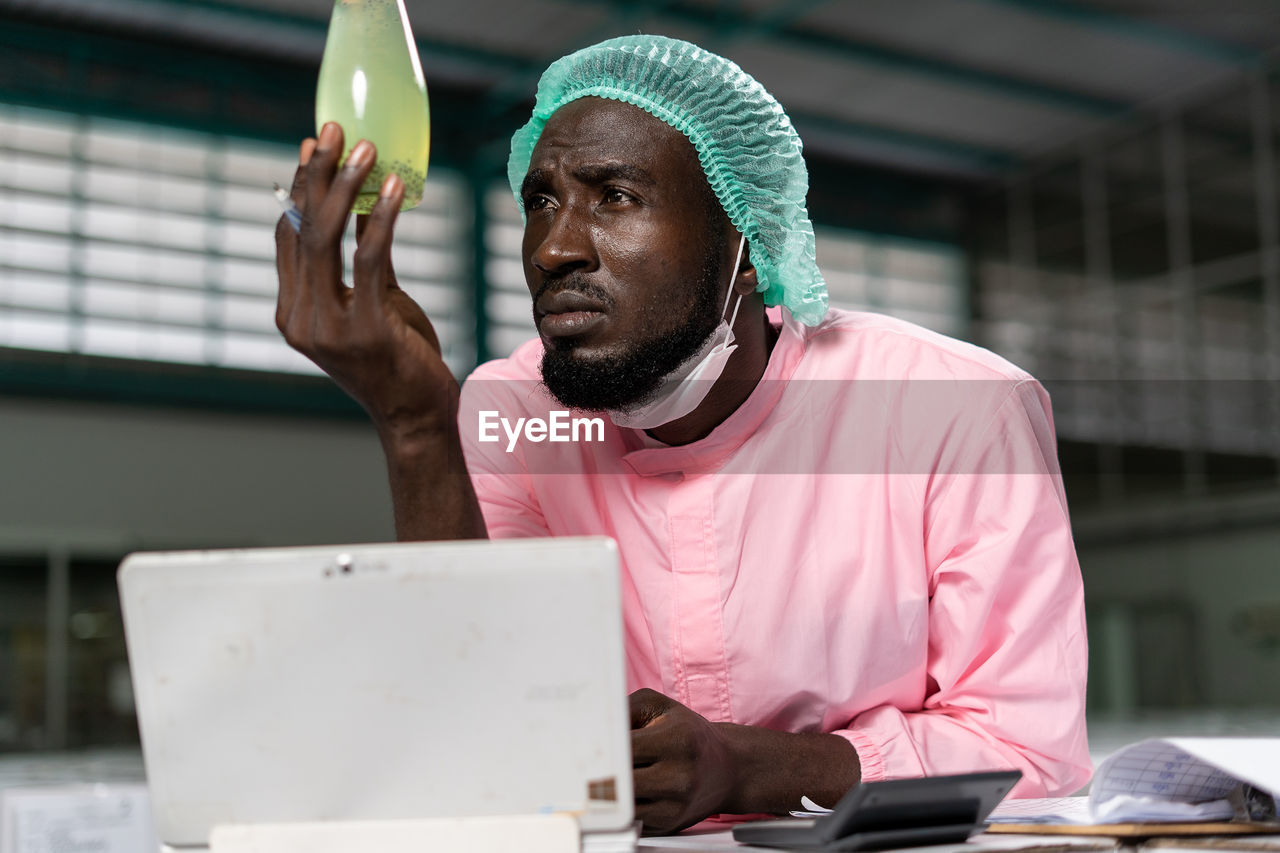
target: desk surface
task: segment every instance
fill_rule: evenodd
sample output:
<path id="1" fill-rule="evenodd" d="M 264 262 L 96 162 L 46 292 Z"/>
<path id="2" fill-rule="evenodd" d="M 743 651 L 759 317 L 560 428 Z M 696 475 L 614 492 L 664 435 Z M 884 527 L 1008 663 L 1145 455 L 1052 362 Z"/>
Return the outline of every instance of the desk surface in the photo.
<path id="1" fill-rule="evenodd" d="M 712 832 L 692 832 L 670 837 L 652 837 L 640 839 L 637 846 L 640 851 L 714 851 L 747 849 L 733 840 L 729 828 Z"/>
<path id="2" fill-rule="evenodd" d="M 62 753 L 19 753 L 0 756 L 0 788 L 81 783 L 144 782 L 143 762 L 138 748 L 125 748 Z M 962 845 L 943 845 L 919 849 L 934 853 L 980 853 L 987 851 L 1037 850 L 1041 853 L 1070 853 L 1090 851 L 1114 851 L 1119 849 L 1113 839 L 1067 836 L 979 835 Z M 732 839 L 731 829 L 721 825 L 711 829 L 672 836 L 640 839 L 638 853 L 675 853 L 679 851 L 756 851 L 768 849 L 741 845 Z M 1243 850 L 1280 852 L 1280 836 L 1255 836 L 1221 841 L 1205 839 L 1198 846 L 1189 838 L 1176 843 L 1177 851 L 1165 850 L 1161 853 L 1198 853 L 1202 851 Z M 1126 730 L 1121 735 L 1127 742 L 1150 733 Z M 1147 842 L 1144 849 L 1175 847 L 1172 843 Z M 1273 715 L 1268 718 L 1274 731 Z"/>
<path id="3" fill-rule="evenodd" d="M 902 849 L 888 853 L 1012 853 L 1017 850 L 1032 853 L 1226 853 L 1277 853 L 1280 849 L 1280 835 L 1161 839 L 1152 839 L 1137 845 L 1123 843 L 1120 839 L 1084 836 L 1011 835 L 978 834 L 965 843 Z M 668 837 L 642 838 L 638 845 L 637 853 L 721 853 L 725 851 L 766 851 L 770 848 L 741 845 L 732 840 L 731 830 L 718 830 L 713 832 L 691 833 Z"/>
<path id="4" fill-rule="evenodd" d="M 1027 850 L 1042 853 L 1087 853 L 1119 850 L 1120 844 L 1115 839 L 1078 836 L 1010 835 L 978 834 L 967 842 L 914 848 L 905 848 L 900 852 L 927 851 L 931 853 L 1002 853 Z M 701 831 L 692 831 L 674 836 L 641 838 L 638 844 L 638 853 L 717 853 L 721 851 L 765 851 L 771 848 L 743 845 L 733 840 L 730 828 Z"/>

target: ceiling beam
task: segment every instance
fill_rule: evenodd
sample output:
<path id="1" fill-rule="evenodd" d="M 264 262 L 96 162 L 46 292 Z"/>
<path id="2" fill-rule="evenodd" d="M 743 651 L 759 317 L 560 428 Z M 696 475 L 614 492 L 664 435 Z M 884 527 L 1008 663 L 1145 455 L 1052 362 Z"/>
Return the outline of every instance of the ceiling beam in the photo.
<path id="1" fill-rule="evenodd" d="M 90 0 L 46 0 L 38 4 L 16 0 L 0 0 L 0 16 L 11 11 L 18 18 L 73 22 L 79 26 L 105 25 L 123 37 L 142 35 L 271 58 L 278 62 L 319 63 L 328 20 L 206 0 L 114 0 L 109 5 Z M 500 81 L 469 118 L 494 130 L 492 144 L 478 147 L 477 154 L 494 162 L 505 161 L 509 123 L 517 119 L 506 113 L 531 101 L 536 82 L 544 68 L 542 62 L 461 46 L 416 38 L 425 66 L 456 63 L 487 70 L 487 79 Z M 958 172 L 969 174 L 995 174 L 1014 161 L 1009 151 L 952 139 L 812 113 L 790 112 L 799 129 L 847 139 L 855 147 L 903 148 L 906 159 L 921 158 L 934 163 L 947 162 Z M 627 20 L 665 10 L 672 0 L 641 0 L 628 4 Z M 798 0 L 789 7 L 798 13 L 802 6 L 815 6 L 821 0 Z M 615 16 L 597 29 L 616 28 L 620 19 Z M 753 33 L 762 33 L 764 24 L 753 24 Z M 481 121 L 486 114 L 494 120 Z"/>
<path id="2" fill-rule="evenodd" d="M 654 9 L 654 0 L 607 0 L 607 4 L 620 9 L 649 8 L 654 14 L 683 24 L 702 28 L 719 35 L 717 42 L 743 38 L 761 39 L 806 54 L 818 53 L 841 62 L 859 62 L 889 71 L 938 81 L 953 87 L 961 87 L 987 94 L 1097 117 L 1115 116 L 1127 111 L 1131 105 L 1127 100 L 986 70 L 969 65 L 938 58 L 924 52 L 910 51 L 800 27 L 794 23 L 794 16 L 752 16 L 745 14 L 727 19 L 714 9 L 683 5 Z M 566 0 L 581 5 L 600 6 L 599 0 Z"/>
<path id="3" fill-rule="evenodd" d="M 46 22 L 64 21 L 78 27 L 93 25 L 111 27 L 123 33 L 165 36 L 238 53 L 253 54 L 277 60 L 320 63 L 328 27 L 328 17 L 310 17 L 209 0 L 112 0 L 108 4 L 97 0 L 0 0 L 0 14 Z M 511 73 L 527 67 L 522 60 L 499 52 L 435 40 L 414 33 L 423 65 L 440 65 L 442 61 L 487 69 L 490 75 Z"/>
<path id="4" fill-rule="evenodd" d="M 800 18 L 817 8 L 829 4 L 832 0 L 788 0 L 788 2 L 780 2 L 771 8 L 763 10 L 754 17 L 758 26 L 773 29 L 790 25 Z"/>
<path id="5" fill-rule="evenodd" d="M 591 28 L 574 34 L 571 41 L 563 44 L 556 52 L 566 56 L 577 49 L 635 29 L 635 25 L 644 17 L 650 14 L 665 12 L 677 0 L 648 0 L 644 2 L 609 4 L 615 13 Z M 539 80 L 548 63 L 536 62 L 524 62 L 520 68 L 514 70 L 489 90 L 487 107 L 490 115 L 498 116 L 516 106 L 531 100 Z"/>
<path id="6" fill-rule="evenodd" d="M 1133 14 L 1117 14 L 1092 6 L 1068 0 L 969 0 L 975 2 L 1015 9 L 1021 12 L 1044 18 L 1050 18 L 1089 29 L 1107 32 L 1164 49 L 1191 55 L 1230 66 L 1241 67 L 1259 60 L 1262 56 L 1253 50 L 1208 39 L 1171 27 L 1143 19 Z"/>
<path id="7" fill-rule="evenodd" d="M 809 113 L 787 111 L 803 140 L 805 133 L 836 135 L 856 145 L 900 149 L 904 152 L 903 161 L 909 160 L 913 156 L 925 158 L 936 163 L 948 163 L 955 171 L 970 174 L 996 175 L 1018 164 L 1019 158 L 1013 153 L 980 145 L 878 125 L 856 122 Z"/>

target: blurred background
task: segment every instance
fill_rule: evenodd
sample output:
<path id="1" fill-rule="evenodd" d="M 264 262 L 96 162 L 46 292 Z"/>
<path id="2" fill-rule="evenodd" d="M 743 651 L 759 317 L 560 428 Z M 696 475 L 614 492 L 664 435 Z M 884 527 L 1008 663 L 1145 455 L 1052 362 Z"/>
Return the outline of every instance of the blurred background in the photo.
<path id="1" fill-rule="evenodd" d="M 526 119 L 539 73 L 552 59 L 606 37 L 642 31 L 687 38 L 738 61 L 784 103 L 806 145 L 819 257 L 835 305 L 888 313 L 991 348 L 1038 375 L 1054 395 L 1061 459 L 1088 596 L 1091 654 L 1090 721 L 1095 754 L 1147 733 L 1280 732 L 1280 71 L 1280 4 L 1267 0 L 476 0 L 462 4 L 406 0 L 432 99 L 432 163 L 423 206 L 401 217 L 395 260 L 403 285 L 429 311 L 457 376 L 534 334 L 519 261 L 520 218 L 503 177 L 509 134 Z M 0 751 L 39 755 L 89 748 L 133 756 L 137 739 L 113 571 L 129 550 L 376 541 L 394 537 L 380 449 L 362 412 L 281 341 L 274 327 L 273 182 L 290 183 L 299 140 L 314 132 L 314 92 L 331 0 L 0 0 L 0 646 Z"/>

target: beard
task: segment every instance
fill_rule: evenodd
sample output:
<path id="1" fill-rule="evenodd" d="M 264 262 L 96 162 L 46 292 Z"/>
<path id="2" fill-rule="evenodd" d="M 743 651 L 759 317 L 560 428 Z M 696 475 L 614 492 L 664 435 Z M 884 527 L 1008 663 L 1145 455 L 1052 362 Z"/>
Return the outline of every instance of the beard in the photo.
<path id="1" fill-rule="evenodd" d="M 577 357 L 575 342 L 570 339 L 558 346 L 544 351 L 541 366 L 543 382 L 556 400 L 568 408 L 591 411 L 628 410 L 648 403 L 656 396 L 665 378 L 696 353 L 714 332 L 720 322 L 718 290 L 725 238 L 717 228 L 696 284 L 693 303 L 677 328 L 625 343 L 621 351 L 590 359 Z M 661 314 L 666 308 L 658 305 L 654 313 Z"/>

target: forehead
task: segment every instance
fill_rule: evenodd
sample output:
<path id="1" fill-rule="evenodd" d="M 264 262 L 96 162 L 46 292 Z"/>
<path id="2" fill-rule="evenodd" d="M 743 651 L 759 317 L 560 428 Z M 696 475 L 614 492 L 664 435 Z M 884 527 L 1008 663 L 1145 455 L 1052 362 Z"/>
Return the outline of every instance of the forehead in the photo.
<path id="1" fill-rule="evenodd" d="M 568 167 L 590 163 L 619 163 L 641 166 L 661 182 L 664 178 L 674 181 L 705 180 L 695 148 L 684 134 L 640 108 L 628 103 L 594 97 L 573 100 L 556 111 L 547 122 L 531 156 L 530 169 L 548 170 L 560 165 Z"/>

